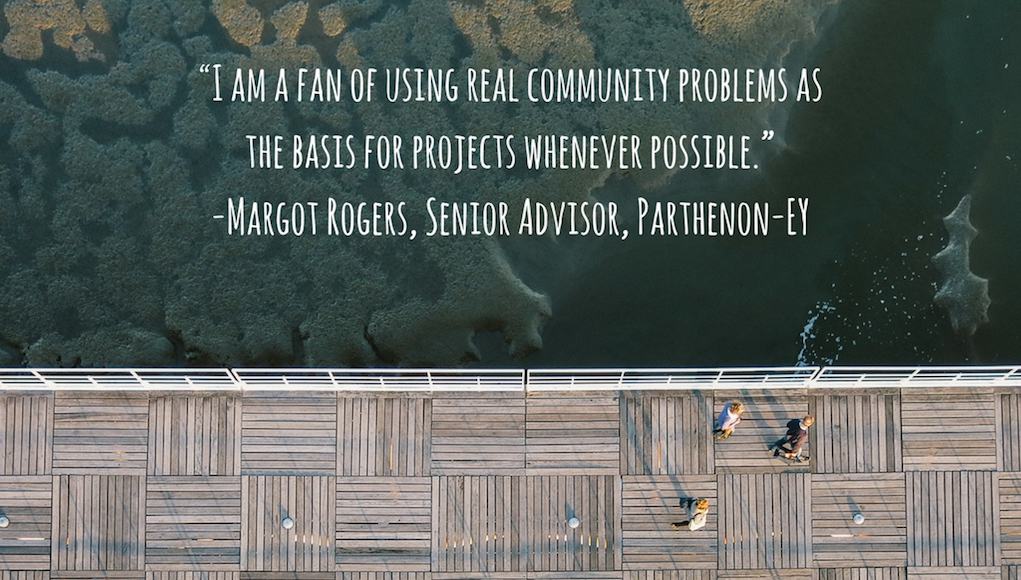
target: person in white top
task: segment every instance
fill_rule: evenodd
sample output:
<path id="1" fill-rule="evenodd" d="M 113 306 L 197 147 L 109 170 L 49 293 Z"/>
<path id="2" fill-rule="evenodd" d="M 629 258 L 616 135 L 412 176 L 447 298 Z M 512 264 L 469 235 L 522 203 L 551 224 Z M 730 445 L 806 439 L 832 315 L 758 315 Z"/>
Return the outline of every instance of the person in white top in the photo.
<path id="1" fill-rule="evenodd" d="M 744 405 L 739 401 L 732 401 L 725 404 L 714 426 L 714 437 L 718 440 L 724 440 L 730 437 L 737 425 L 741 420 L 741 416 L 745 410 Z"/>
<path id="2" fill-rule="evenodd" d="M 672 524 L 672 528 L 676 530 L 687 527 L 690 531 L 695 531 L 704 527 L 707 522 L 709 507 L 709 500 L 705 498 L 687 498 L 681 500 L 681 506 L 686 507 L 688 515 L 688 519 L 681 522 L 676 522 Z"/>

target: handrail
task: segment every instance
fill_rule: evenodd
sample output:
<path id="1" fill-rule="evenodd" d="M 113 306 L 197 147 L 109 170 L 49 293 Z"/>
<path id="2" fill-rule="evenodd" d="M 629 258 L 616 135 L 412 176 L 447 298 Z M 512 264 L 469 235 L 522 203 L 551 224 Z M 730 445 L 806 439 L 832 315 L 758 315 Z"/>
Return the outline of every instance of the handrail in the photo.
<path id="1" fill-rule="evenodd" d="M 751 367 L 664 369 L 440 369 L 331 369 L 297 368 L 290 369 L 224 368 L 183 369 L 179 368 L 95 369 L 0 369 L 0 391 L 119 390 L 124 391 L 305 391 L 400 392 L 501 392 L 675 390 L 805 389 L 935 388 L 988 388 L 1021 387 L 1021 366 L 896 366 L 832 367 Z"/>

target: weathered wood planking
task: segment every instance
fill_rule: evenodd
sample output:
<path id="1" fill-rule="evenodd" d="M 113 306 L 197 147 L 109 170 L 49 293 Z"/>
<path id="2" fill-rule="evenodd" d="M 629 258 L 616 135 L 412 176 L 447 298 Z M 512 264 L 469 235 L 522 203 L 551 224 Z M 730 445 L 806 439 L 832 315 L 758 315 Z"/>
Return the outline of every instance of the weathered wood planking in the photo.
<path id="1" fill-rule="evenodd" d="M 624 476 L 622 491 L 622 546 L 623 568 L 629 571 L 649 571 L 695 569 L 716 569 L 719 509 L 715 476 L 659 476 Z M 710 510 L 706 526 L 698 531 L 672 529 L 671 524 L 687 519 L 687 511 L 680 506 L 681 499 L 705 497 L 710 500 Z"/>
<path id="2" fill-rule="evenodd" d="M 433 572 L 430 576 L 431 580 L 525 580 L 531 576 L 523 572 Z"/>
<path id="3" fill-rule="evenodd" d="M 337 580 L 431 580 L 429 572 L 338 572 L 337 576 Z"/>
<path id="4" fill-rule="evenodd" d="M 1001 580 L 1005 571 L 999 567 L 913 567 L 908 569 L 908 578 L 912 580 L 916 579 L 921 580 Z"/>
<path id="5" fill-rule="evenodd" d="M 50 573 L 47 571 L 36 571 L 14 570 L 2 570 L 0 573 L 0 580 L 50 580 Z"/>
<path id="6" fill-rule="evenodd" d="M 734 393 L 732 397 L 724 393 L 716 393 L 713 415 L 717 416 L 728 401 L 739 399 L 748 407 L 733 435 L 727 440 L 715 442 L 715 465 L 717 472 L 744 473 L 787 472 L 808 472 L 812 461 L 796 464 L 774 458 L 767 448 L 786 435 L 788 421 L 799 419 L 808 414 L 809 406 L 803 390 L 762 394 L 758 392 L 751 394 Z M 810 444 L 806 449 L 808 456 L 814 452 Z"/>
<path id="7" fill-rule="evenodd" d="M 621 532 L 622 494 L 620 478 L 615 476 L 541 476 L 525 478 L 523 484 L 526 500 L 525 508 L 519 520 L 526 530 L 530 571 L 596 571 L 617 570 L 621 569 Z M 579 528 L 571 529 L 567 523 L 572 516 L 580 520 Z"/>
<path id="8" fill-rule="evenodd" d="M 998 394 L 1000 411 L 998 426 L 999 435 L 998 439 L 999 445 L 999 469 L 1003 471 L 1021 471 L 1021 395 L 1017 394 Z"/>
<path id="9" fill-rule="evenodd" d="M 554 474 L 620 474 L 620 406 L 617 396 L 598 393 L 592 394 L 576 393 L 566 394 L 552 393 L 529 396 L 526 401 L 526 473 L 530 475 Z"/>
<path id="10" fill-rule="evenodd" d="M 159 571 L 150 571 L 145 575 L 146 580 L 239 580 L 240 576 L 240 572 L 214 571 L 173 571 L 161 570 Z"/>
<path id="11" fill-rule="evenodd" d="M 816 417 L 817 425 L 810 432 L 810 451 L 815 473 L 861 473 L 896 472 L 901 470 L 902 460 L 900 420 L 901 413 L 899 392 L 837 395 L 830 394 L 811 396 L 809 412 Z"/>
<path id="12" fill-rule="evenodd" d="M 54 580 L 123 580 L 146 580 L 147 574 L 143 571 L 121 571 L 113 570 L 91 571 L 69 571 L 55 570 L 50 572 L 50 578 Z"/>
<path id="13" fill-rule="evenodd" d="M 1015 565 L 1004 565 L 1002 568 L 1002 580 L 1021 580 L 1021 566 Z"/>
<path id="14" fill-rule="evenodd" d="M 621 474 L 629 475 L 692 474 L 709 474 L 714 472 L 714 448 L 712 434 L 714 421 L 712 397 L 700 392 L 685 393 L 661 396 L 639 393 L 621 394 L 620 405 Z"/>
<path id="15" fill-rule="evenodd" d="M 197 475 L 206 476 L 231 476 L 240 474 L 241 460 L 241 398 L 233 395 L 197 396 L 172 395 L 153 398 L 150 402 L 148 475 L 167 476 Z"/>
<path id="16" fill-rule="evenodd" d="M 52 463 L 52 418 L 53 398 L 52 394 L 31 396 L 19 396 L 11 395 L 0 397 L 0 475 L 39 475 L 51 473 Z"/>
<path id="17" fill-rule="evenodd" d="M 336 580 L 335 574 L 330 572 L 284 572 L 280 571 L 272 572 L 251 571 L 247 572 L 243 571 L 240 574 L 240 580 Z"/>
<path id="18" fill-rule="evenodd" d="M 241 571 L 285 571 L 324 572 L 334 570 L 334 555 L 336 508 L 336 478 L 331 476 L 245 476 L 241 478 L 242 490 Z M 286 530 L 282 523 L 285 518 L 291 518 L 294 527 Z"/>
<path id="19" fill-rule="evenodd" d="M 997 407 L 1000 399 L 991 393 L 957 392 L 953 394 L 929 393 L 906 389 L 902 395 L 902 410 L 901 415 L 904 470 L 995 470 L 997 466 Z"/>
<path id="20" fill-rule="evenodd" d="M 527 568 L 527 552 L 528 530 L 524 514 L 528 500 L 526 478 L 506 476 L 441 476 L 432 478 L 431 569 L 436 572 L 525 572 Z"/>
<path id="21" fill-rule="evenodd" d="M 60 475 L 53 478 L 53 504 L 51 566 L 53 570 L 70 571 L 113 571 L 144 570 L 145 508 L 146 481 L 144 476 L 79 475 Z"/>
<path id="22" fill-rule="evenodd" d="M 808 569 L 753 569 L 749 570 L 720 570 L 717 574 L 717 580 L 740 580 L 751 579 L 762 580 L 766 579 L 779 580 L 814 580 L 815 571 Z"/>
<path id="23" fill-rule="evenodd" d="M 431 452 L 432 400 L 420 397 L 340 397 L 338 401 L 337 438 L 337 474 L 343 476 L 429 476 L 429 464 Z"/>
<path id="24" fill-rule="evenodd" d="M 622 580 L 623 575 L 621 571 L 548 571 L 544 572 L 541 571 L 528 573 L 528 578 L 536 580 Z"/>
<path id="25" fill-rule="evenodd" d="M 867 567 L 863 568 L 823 568 L 818 570 L 818 580 L 907 580 L 908 577 L 906 568 L 900 567 Z"/>
<path id="26" fill-rule="evenodd" d="M 0 512 L 12 517 L 12 526 L 0 530 L 0 578 L 104 578 L 169 580 L 320 579 L 466 580 L 470 578 L 570 579 L 833 578 L 1016 578 L 1021 556 L 1021 472 L 997 474 L 991 469 L 1013 468 L 1018 461 L 1017 395 L 958 390 L 938 394 L 849 391 L 807 395 L 800 391 L 717 392 L 712 404 L 697 393 L 552 394 L 339 395 L 332 393 L 186 394 L 62 393 L 0 396 Z M 792 466 L 768 457 L 764 448 L 782 435 L 787 421 L 812 411 L 818 419 L 810 444 L 811 464 Z M 688 494 L 715 498 L 708 527 L 698 532 L 669 530 L 669 523 L 684 517 L 676 501 Z M 724 402 L 737 397 L 749 404 L 748 414 L 730 441 L 710 443 L 711 420 Z M 854 508 L 867 515 L 864 526 L 849 524 Z M 294 531 L 280 525 L 285 513 L 296 519 Z M 580 517 L 577 531 L 566 526 L 571 514 Z"/>
<path id="27" fill-rule="evenodd" d="M 337 570 L 347 572 L 409 572 L 426 571 L 430 569 L 432 519 L 431 514 L 431 482 L 429 477 L 342 477 L 337 480 L 336 501 L 336 554 Z"/>
<path id="28" fill-rule="evenodd" d="M 719 516 L 720 540 L 719 569 L 746 569 L 809 568 L 813 563 L 811 526 L 813 509 L 809 474 L 783 473 L 779 474 L 736 474 L 719 476 Z"/>
<path id="29" fill-rule="evenodd" d="M 821 568 L 905 567 L 907 563 L 907 534 L 904 474 L 814 474 L 811 478 L 813 551 L 815 564 Z M 854 523 L 853 518 L 858 512 L 865 516 L 865 522 L 860 525 Z"/>
<path id="30" fill-rule="evenodd" d="M 51 520 L 52 508 L 52 478 L 48 476 L 0 476 L 0 511 L 10 519 L 10 527 L 0 529 L 0 569 L 25 571 L 42 570 L 49 570 L 52 528 Z"/>
<path id="31" fill-rule="evenodd" d="M 143 394 L 123 393 L 90 393 L 58 392 L 54 398 L 53 473 L 66 474 L 121 474 L 144 475 L 147 470 L 147 444 L 149 409 L 147 396 Z"/>
<path id="32" fill-rule="evenodd" d="M 993 472 L 930 472 L 907 472 L 906 477 L 908 541 L 908 563 L 910 567 L 981 567 L 1000 565 L 1000 530 L 997 524 L 997 515 L 999 500 L 997 480 Z"/>
<path id="33" fill-rule="evenodd" d="M 336 470 L 337 415 L 337 399 L 333 393 L 290 392 L 247 394 L 243 397 L 242 416 L 242 473 L 246 475 L 334 475 Z"/>
<path id="34" fill-rule="evenodd" d="M 1001 561 L 1005 564 L 1021 564 L 1021 472 L 999 474 L 999 521 Z"/>
<path id="35" fill-rule="evenodd" d="M 150 477 L 147 482 L 145 533 L 146 537 L 145 553 L 147 570 L 169 570 L 238 571 L 240 564 L 241 514 L 241 477 Z"/>
<path id="36" fill-rule="evenodd" d="M 431 475 L 458 474 L 521 474 L 525 464 L 525 401 L 519 394 L 494 394 L 483 396 L 466 396 L 448 395 L 438 396 L 432 400 L 431 447 Z"/>
<path id="37" fill-rule="evenodd" d="M 626 570 L 623 574 L 623 580 L 716 580 L 717 575 L 715 570 Z"/>

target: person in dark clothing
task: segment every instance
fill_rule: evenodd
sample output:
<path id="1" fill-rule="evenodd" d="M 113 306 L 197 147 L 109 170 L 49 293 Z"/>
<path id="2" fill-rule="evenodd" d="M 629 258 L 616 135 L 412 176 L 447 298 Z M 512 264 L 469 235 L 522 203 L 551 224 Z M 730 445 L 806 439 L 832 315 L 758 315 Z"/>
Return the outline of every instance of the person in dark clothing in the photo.
<path id="1" fill-rule="evenodd" d="M 802 456 L 803 448 L 808 442 L 808 430 L 814 423 L 814 417 L 808 415 L 800 419 L 793 419 L 787 425 L 787 431 L 786 435 L 768 448 L 776 456 L 781 455 L 785 458 L 800 461 L 804 460 Z"/>

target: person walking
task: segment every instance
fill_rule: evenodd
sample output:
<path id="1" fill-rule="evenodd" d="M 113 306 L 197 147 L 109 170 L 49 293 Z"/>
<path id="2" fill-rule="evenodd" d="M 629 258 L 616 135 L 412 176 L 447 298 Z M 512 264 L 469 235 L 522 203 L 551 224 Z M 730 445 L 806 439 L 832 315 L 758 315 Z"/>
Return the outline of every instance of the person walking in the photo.
<path id="1" fill-rule="evenodd" d="M 687 510 L 688 519 L 680 522 L 672 523 L 671 528 L 677 530 L 687 528 L 691 531 L 695 531 L 703 528 L 706 524 L 710 504 L 708 499 L 704 498 L 683 498 L 680 502 L 682 508 Z"/>
<path id="2" fill-rule="evenodd" d="M 741 420 L 741 416 L 745 410 L 744 405 L 739 401 L 732 401 L 725 404 L 715 423 L 713 433 L 715 440 L 724 440 L 730 437 L 737 425 Z"/>
<path id="3" fill-rule="evenodd" d="M 805 460 L 802 454 L 804 446 L 808 443 L 808 431 L 815 421 L 814 417 L 809 414 L 800 419 L 793 419 L 787 425 L 787 432 L 785 436 L 769 447 L 774 457 L 779 456 L 800 462 Z"/>

